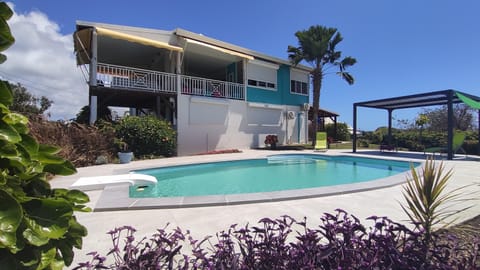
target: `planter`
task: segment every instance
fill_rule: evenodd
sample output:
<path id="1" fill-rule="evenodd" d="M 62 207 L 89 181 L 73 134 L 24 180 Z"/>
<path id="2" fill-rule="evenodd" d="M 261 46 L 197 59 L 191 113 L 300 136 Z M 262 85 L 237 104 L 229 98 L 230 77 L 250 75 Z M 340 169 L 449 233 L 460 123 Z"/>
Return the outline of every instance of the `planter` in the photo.
<path id="1" fill-rule="evenodd" d="M 123 164 L 129 163 L 133 158 L 133 152 L 118 152 L 118 155 L 120 163 Z"/>
<path id="2" fill-rule="evenodd" d="M 277 143 L 271 143 L 270 146 L 271 150 L 275 150 L 277 145 L 275 144 Z"/>

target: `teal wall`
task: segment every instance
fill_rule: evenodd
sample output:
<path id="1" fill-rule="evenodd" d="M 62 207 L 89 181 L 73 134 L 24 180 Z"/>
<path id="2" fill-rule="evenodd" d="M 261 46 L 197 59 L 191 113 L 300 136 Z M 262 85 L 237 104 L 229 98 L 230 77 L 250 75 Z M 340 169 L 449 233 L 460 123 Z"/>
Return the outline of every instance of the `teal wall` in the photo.
<path id="1" fill-rule="evenodd" d="M 234 82 L 238 82 L 237 73 L 237 63 L 234 62 L 234 63 L 229 64 L 226 69 L 226 75 L 228 77 L 224 79 L 227 81 Z M 229 79 L 231 75 L 229 74 L 233 74 L 233 80 L 229 80 Z"/>
<path id="2" fill-rule="evenodd" d="M 260 88 L 252 87 L 247 85 L 247 101 L 273 104 L 284 105 L 300 105 L 308 102 L 308 96 L 299 95 L 290 93 L 290 67 L 286 65 L 281 65 L 277 72 L 277 91 L 268 90 Z"/>

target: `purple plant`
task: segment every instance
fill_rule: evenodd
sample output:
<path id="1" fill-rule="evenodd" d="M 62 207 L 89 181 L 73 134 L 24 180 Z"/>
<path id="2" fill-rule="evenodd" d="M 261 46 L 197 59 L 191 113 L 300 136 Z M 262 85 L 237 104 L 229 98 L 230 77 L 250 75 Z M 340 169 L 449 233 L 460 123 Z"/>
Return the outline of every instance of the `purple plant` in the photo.
<path id="1" fill-rule="evenodd" d="M 333 214 L 324 214 L 321 218 L 321 224 L 315 229 L 309 228 L 306 219 L 298 221 L 288 216 L 283 216 L 277 219 L 262 218 L 256 226 L 246 225 L 240 228 L 236 223 L 227 229 L 216 234 L 216 238 L 207 237 L 200 241 L 191 237 L 189 231 L 185 232 L 178 228 L 167 232 L 166 226 L 155 233 L 150 239 L 144 238 L 136 242 L 134 237 L 135 229 L 127 226 L 116 229 L 108 233 L 112 236 L 113 249 L 106 255 L 113 258 L 113 265 L 106 265 L 106 259 L 95 252 L 91 253 L 93 260 L 78 265 L 77 269 L 478 269 L 479 239 L 467 246 L 461 246 L 455 237 L 442 237 L 438 234 L 433 234 L 429 243 L 425 240 L 424 232 L 418 225 L 412 230 L 385 217 L 373 216 L 367 219 L 373 223 L 372 227 L 364 227 L 357 218 L 339 209 Z"/>

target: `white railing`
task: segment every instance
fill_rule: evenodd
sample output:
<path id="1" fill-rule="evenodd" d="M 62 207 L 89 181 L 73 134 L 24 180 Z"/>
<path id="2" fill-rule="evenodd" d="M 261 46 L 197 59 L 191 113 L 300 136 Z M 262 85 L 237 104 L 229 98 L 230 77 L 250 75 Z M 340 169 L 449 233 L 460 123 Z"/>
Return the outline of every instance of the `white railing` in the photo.
<path id="1" fill-rule="evenodd" d="M 245 99 L 245 89 L 243 84 L 234 83 L 222 81 L 213 80 L 202 78 L 186 76 L 182 76 L 181 81 L 181 94 L 204 96 L 210 97 L 243 100 Z"/>
<path id="2" fill-rule="evenodd" d="M 97 66 L 97 85 L 107 87 L 117 88 L 136 89 L 157 92 L 165 92 L 176 93 L 176 75 L 174 74 L 128 67 L 99 63 Z"/>
<path id="3" fill-rule="evenodd" d="M 156 92 L 160 92 L 177 93 L 177 78 L 176 74 L 155 71 L 107 64 L 99 63 L 97 66 L 97 86 L 116 88 L 135 89 Z M 242 100 L 245 100 L 245 88 L 243 84 L 201 78 L 181 75 L 181 94 L 193 95 Z"/>

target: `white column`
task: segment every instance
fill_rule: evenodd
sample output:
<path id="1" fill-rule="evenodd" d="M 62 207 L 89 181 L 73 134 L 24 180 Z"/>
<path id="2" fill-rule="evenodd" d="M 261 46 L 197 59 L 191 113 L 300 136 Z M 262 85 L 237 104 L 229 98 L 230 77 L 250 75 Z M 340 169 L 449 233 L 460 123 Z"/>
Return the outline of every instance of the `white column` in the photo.
<path id="1" fill-rule="evenodd" d="M 92 126 L 97 120 L 97 96 L 90 96 L 90 117 L 89 122 Z"/>
<path id="2" fill-rule="evenodd" d="M 89 82 L 90 86 L 96 86 L 97 84 L 97 33 L 95 27 L 92 32 L 91 47 L 91 56 L 89 70 L 90 75 Z"/>

